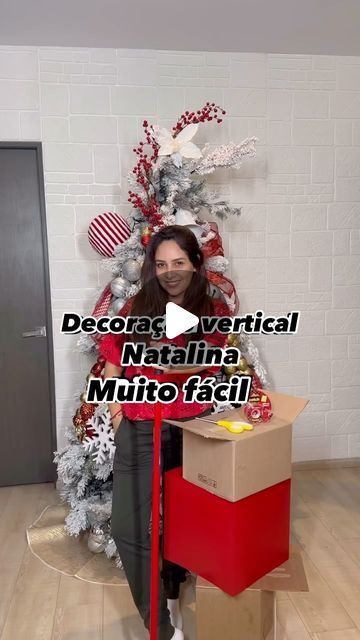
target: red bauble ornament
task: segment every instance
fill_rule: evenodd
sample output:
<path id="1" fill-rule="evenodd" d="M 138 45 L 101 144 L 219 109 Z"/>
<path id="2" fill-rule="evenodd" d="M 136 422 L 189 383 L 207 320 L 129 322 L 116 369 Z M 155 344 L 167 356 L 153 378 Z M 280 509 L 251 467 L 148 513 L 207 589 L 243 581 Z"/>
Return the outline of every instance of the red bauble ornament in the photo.
<path id="1" fill-rule="evenodd" d="M 147 247 L 150 241 L 150 236 L 144 236 L 141 240 L 141 242 L 145 249 Z"/>
<path id="2" fill-rule="evenodd" d="M 95 409 L 95 405 L 88 403 L 83 403 L 80 408 L 80 415 L 82 419 L 83 422 L 87 422 L 92 416 L 94 413 Z"/>
<path id="3" fill-rule="evenodd" d="M 105 257 L 114 257 L 114 250 L 117 245 L 121 244 L 130 237 L 131 233 L 130 227 L 127 221 L 119 214 L 111 212 L 106 212 L 100 214 L 93 219 L 89 225 L 88 234 L 89 243 L 96 252 Z"/>
<path id="4" fill-rule="evenodd" d="M 91 373 L 95 375 L 93 376 L 99 377 L 101 373 L 103 368 L 103 364 L 101 364 L 97 362 L 98 363 L 95 363 L 91 369 Z"/>
<path id="5" fill-rule="evenodd" d="M 145 227 L 142 232 L 141 237 L 141 242 L 144 247 L 147 247 L 150 241 L 152 233 L 150 228 L 149 227 Z"/>

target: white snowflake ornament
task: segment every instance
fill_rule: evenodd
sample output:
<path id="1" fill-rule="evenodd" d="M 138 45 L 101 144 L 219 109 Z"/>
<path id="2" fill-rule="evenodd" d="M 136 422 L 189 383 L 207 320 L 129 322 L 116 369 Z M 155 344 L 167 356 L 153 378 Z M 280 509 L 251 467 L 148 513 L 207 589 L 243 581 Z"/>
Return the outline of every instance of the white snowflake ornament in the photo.
<path id="1" fill-rule="evenodd" d="M 86 423 L 91 427 L 94 432 L 93 436 L 87 436 L 83 439 L 82 443 L 86 451 L 92 454 L 95 463 L 102 464 L 109 458 L 113 456 L 115 452 L 114 437 L 114 433 L 112 425 L 110 413 L 107 409 L 106 411 L 101 413 L 96 410 L 92 418 Z"/>

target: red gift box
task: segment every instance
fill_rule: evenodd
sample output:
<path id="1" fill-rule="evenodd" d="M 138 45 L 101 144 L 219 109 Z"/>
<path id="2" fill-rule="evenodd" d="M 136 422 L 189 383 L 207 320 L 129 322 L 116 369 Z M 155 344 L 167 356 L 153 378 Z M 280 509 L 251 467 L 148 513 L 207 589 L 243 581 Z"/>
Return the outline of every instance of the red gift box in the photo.
<path id="1" fill-rule="evenodd" d="M 164 558 L 182 566 L 209 581 L 225 592 L 232 596 L 236 595 L 289 558 L 290 497 L 291 479 L 286 480 L 251 495 L 236 502 L 232 502 L 214 495 L 182 478 L 182 466 L 165 472 L 164 487 L 164 539 L 163 552 Z"/>

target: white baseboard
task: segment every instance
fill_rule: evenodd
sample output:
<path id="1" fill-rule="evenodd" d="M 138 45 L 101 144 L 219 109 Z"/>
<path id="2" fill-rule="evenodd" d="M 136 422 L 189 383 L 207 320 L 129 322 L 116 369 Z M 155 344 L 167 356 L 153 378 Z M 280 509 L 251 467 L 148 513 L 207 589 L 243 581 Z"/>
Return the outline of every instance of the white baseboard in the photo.
<path id="1" fill-rule="evenodd" d="M 348 467 L 360 467 L 360 457 L 356 458 L 349 458 L 318 460 L 298 462 L 293 463 L 292 466 L 293 471 L 309 470 L 324 469 L 332 469 Z"/>

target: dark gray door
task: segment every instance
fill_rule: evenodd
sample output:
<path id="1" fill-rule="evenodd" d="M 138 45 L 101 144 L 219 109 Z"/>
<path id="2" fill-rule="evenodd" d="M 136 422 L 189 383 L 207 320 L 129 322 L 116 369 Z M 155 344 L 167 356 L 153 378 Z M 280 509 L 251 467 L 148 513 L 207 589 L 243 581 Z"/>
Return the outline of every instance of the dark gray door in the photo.
<path id="1" fill-rule="evenodd" d="M 0 365 L 0 486 L 47 482 L 55 479 L 55 469 L 52 459 L 56 445 L 51 318 L 42 159 L 41 143 L 0 143 Z"/>

